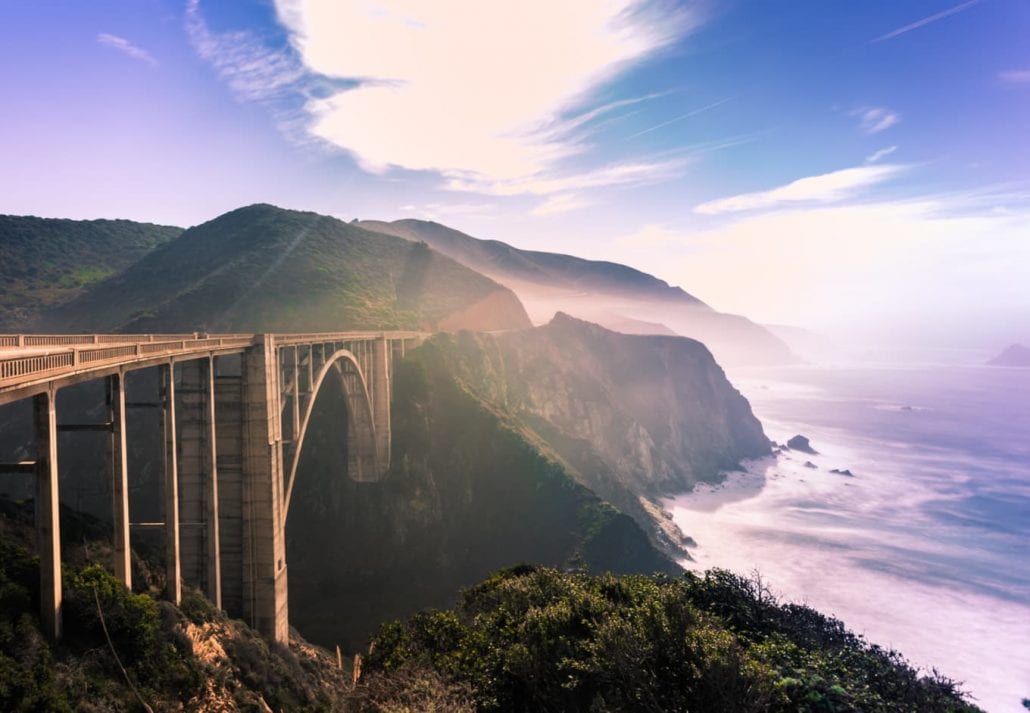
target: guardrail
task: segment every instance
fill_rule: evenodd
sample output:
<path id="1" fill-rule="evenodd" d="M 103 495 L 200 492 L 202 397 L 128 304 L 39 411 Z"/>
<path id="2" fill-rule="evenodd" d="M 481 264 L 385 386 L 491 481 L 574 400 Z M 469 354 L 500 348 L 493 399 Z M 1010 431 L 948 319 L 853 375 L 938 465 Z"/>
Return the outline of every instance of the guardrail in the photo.
<path id="1" fill-rule="evenodd" d="M 39 335 L 35 334 L 13 335 L 0 335 L 0 347 L 13 347 L 8 357 L 0 357 L 0 382 L 47 375 L 51 372 L 74 371 L 80 368 L 132 362 L 157 355 L 167 355 L 171 357 L 214 349 L 251 346 L 261 335 L 247 334 L 226 334 L 212 335 L 194 333 L 190 334 L 144 334 Z M 388 332 L 355 332 L 284 334 L 273 335 L 277 346 L 344 341 L 367 341 L 381 339 L 411 339 L 426 337 L 425 333 L 410 331 L 392 331 Z M 18 349 L 25 350 L 33 349 L 34 353 L 18 355 Z M 39 347 L 56 347 L 49 350 L 40 350 Z"/>
<path id="2" fill-rule="evenodd" d="M 68 346 L 90 344 L 116 344 L 150 342 L 162 342 L 178 340 L 195 340 L 207 336 L 202 333 L 171 333 L 167 334 L 0 334 L 0 347 Z M 220 337 L 227 338 L 250 336 L 245 334 L 221 334 Z"/>
<path id="3" fill-rule="evenodd" d="M 225 347 L 246 347 L 254 342 L 254 335 L 233 335 L 196 338 L 190 334 L 186 339 L 151 341 L 151 337 L 165 337 L 169 335 L 130 335 L 137 338 L 134 342 L 123 338 L 120 344 L 112 346 L 99 346 L 80 348 L 74 346 L 58 351 L 0 358 L 0 381 L 19 377 L 43 375 L 48 372 L 95 366 L 107 363 L 131 362 L 142 357 L 164 354 L 172 356 Z M 67 343 L 72 345 L 83 344 L 100 344 L 100 342 L 86 341 Z M 57 347 L 61 342 L 49 344 Z M 73 336 L 69 335 L 50 335 L 55 336 Z"/>

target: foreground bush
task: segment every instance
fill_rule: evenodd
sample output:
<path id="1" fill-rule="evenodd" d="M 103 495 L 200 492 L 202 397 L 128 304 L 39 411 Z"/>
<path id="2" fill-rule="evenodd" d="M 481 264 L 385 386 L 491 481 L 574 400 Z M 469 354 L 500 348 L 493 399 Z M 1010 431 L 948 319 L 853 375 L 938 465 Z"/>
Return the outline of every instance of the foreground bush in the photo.
<path id="1" fill-rule="evenodd" d="M 521 567 L 503 571 L 465 592 L 456 611 L 433 611 L 384 626 L 371 644 L 366 666 L 373 676 L 390 676 L 392 672 L 434 672 L 440 677 L 438 687 L 465 686 L 480 711 L 773 711 L 777 712 L 906 711 L 933 713 L 975 711 L 952 682 L 938 676 L 922 677 L 898 654 L 866 643 L 838 622 L 803 606 L 778 604 L 757 579 L 746 579 L 718 569 L 700 577 L 592 576 L 543 568 Z"/>

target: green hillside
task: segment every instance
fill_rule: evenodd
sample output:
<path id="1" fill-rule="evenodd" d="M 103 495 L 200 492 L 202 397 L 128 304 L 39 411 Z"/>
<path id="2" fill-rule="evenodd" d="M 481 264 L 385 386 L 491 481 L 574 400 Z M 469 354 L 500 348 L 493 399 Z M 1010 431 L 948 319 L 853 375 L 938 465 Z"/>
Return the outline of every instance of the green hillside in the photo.
<path id="1" fill-rule="evenodd" d="M 82 221 L 19 216 L 0 215 L 0 308 L 0 331 L 17 331 L 26 329 L 42 309 L 68 301 L 95 284 L 123 270 L 156 247 L 182 234 L 181 228 L 122 220 L 96 220 Z"/>
<path id="2" fill-rule="evenodd" d="M 129 268 L 47 315 L 47 326 L 95 330 L 318 331 L 353 329 L 431 328 L 483 301 L 493 306 L 486 315 L 478 314 L 480 324 L 454 324 L 492 330 L 527 326 L 528 320 L 515 295 L 496 283 L 420 244 L 363 230 L 330 217 L 260 205 L 241 208 L 183 232 L 179 237 L 155 250 Z"/>

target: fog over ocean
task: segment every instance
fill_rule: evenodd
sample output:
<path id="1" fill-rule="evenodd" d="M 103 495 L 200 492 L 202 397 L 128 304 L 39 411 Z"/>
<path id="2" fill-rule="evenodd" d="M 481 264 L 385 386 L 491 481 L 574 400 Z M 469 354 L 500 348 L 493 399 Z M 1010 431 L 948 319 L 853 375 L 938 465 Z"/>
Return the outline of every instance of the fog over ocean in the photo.
<path id="1" fill-rule="evenodd" d="M 1019 699 L 1030 696 L 1030 370 L 928 363 L 907 366 L 801 367 L 732 372 L 731 380 L 750 400 L 768 435 L 781 444 L 797 432 L 810 438 L 818 456 L 793 451 L 749 464 L 747 472 L 730 474 L 723 486 L 703 487 L 667 502 L 682 530 L 697 541 L 692 568 L 723 567 L 744 573 L 757 569 L 777 594 L 836 616 L 873 642 L 898 649 L 913 663 L 961 681 L 989 713 L 1023 710 Z M 828 472 L 833 468 L 852 470 L 854 477 Z"/>

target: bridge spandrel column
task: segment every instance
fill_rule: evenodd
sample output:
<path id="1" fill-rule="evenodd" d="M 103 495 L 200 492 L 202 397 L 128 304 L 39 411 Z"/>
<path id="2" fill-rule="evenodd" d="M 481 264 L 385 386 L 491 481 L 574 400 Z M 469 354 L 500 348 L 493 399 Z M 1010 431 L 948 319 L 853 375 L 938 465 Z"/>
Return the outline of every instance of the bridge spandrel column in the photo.
<path id="1" fill-rule="evenodd" d="M 125 414 L 125 384 L 124 375 L 119 374 L 108 377 L 107 385 L 108 395 L 108 418 L 111 425 L 109 466 L 111 478 L 114 570 L 117 578 L 131 591 L 132 582 L 130 525 L 126 423 Z"/>
<path id="2" fill-rule="evenodd" d="M 258 344 L 247 350 L 243 357 L 243 407 L 244 429 L 243 456 L 243 515 L 244 519 L 243 578 L 243 616 L 262 634 L 284 643 L 288 641 L 287 574 L 285 559 L 283 469 L 277 354 L 272 335 L 264 335 Z"/>
<path id="3" fill-rule="evenodd" d="M 372 342 L 372 362 L 370 394 L 372 398 L 373 416 L 375 427 L 376 447 L 379 470 L 379 478 L 388 470 L 390 463 L 391 436 L 390 421 L 391 383 L 390 352 L 388 343 L 385 336 Z"/>
<path id="4" fill-rule="evenodd" d="M 181 576 L 178 465 L 175 378 L 175 369 L 173 363 L 160 367 L 162 381 L 163 401 L 162 417 L 165 440 L 164 471 L 166 578 L 166 597 L 177 605 L 181 600 Z"/>
<path id="5" fill-rule="evenodd" d="M 56 395 L 52 392 L 33 397 L 32 408 L 36 447 L 36 543 L 39 554 L 39 595 L 40 619 L 45 635 L 56 641 L 61 638 L 63 628 L 61 618 L 61 500 L 58 488 L 58 423 Z"/>
<path id="6" fill-rule="evenodd" d="M 33 396 L 34 433 L 37 452 L 36 458 L 35 519 L 37 545 L 40 561 L 40 592 L 41 622 L 45 633 L 54 641 L 62 637 L 62 591 L 57 442 L 57 431 L 55 394 L 51 392 Z"/>
<path id="7" fill-rule="evenodd" d="M 178 465 L 180 504 L 180 540 L 182 575 L 184 581 L 200 588 L 217 607 L 221 608 L 217 495 L 217 476 L 211 367 L 209 358 L 190 361 L 183 364 L 180 393 L 182 408 L 178 414 L 179 430 L 179 460 Z"/>

